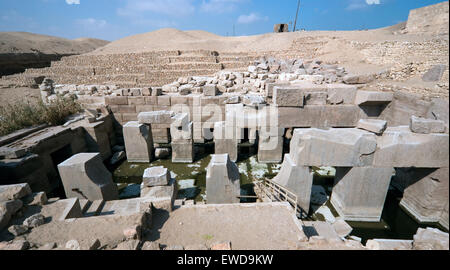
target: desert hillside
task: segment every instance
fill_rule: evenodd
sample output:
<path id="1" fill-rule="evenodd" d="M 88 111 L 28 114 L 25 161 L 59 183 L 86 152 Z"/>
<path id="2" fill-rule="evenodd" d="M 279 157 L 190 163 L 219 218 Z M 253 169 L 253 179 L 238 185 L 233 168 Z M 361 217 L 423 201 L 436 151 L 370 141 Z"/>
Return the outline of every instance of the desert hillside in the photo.
<path id="1" fill-rule="evenodd" d="M 0 32 L 0 75 L 4 75 L 22 72 L 27 68 L 40 67 L 44 67 L 49 65 L 51 61 L 59 60 L 63 56 L 87 53 L 107 44 L 108 41 L 86 38 L 82 38 L 74 40 L 23 32 Z"/>

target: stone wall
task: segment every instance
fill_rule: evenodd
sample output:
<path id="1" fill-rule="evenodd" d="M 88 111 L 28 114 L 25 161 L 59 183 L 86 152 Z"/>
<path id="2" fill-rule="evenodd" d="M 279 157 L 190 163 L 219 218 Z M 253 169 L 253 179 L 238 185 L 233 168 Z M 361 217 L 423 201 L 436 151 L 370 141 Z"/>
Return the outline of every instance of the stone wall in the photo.
<path id="1" fill-rule="evenodd" d="M 417 9 L 411 10 L 409 16 L 408 21 L 406 26 L 406 30 L 410 33 L 421 33 L 448 34 L 449 14 L 449 1 L 444 1 L 444 2 L 429 6 Z"/>

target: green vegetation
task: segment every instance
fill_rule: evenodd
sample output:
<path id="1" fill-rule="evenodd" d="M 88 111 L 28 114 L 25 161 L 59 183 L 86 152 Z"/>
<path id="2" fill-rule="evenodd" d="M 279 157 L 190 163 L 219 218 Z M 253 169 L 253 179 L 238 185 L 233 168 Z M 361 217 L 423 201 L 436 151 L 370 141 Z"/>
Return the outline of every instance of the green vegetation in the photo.
<path id="1" fill-rule="evenodd" d="M 20 102 L 13 104 L 0 104 L 0 136 L 6 135 L 17 130 L 41 124 L 58 125 L 64 124 L 66 117 L 78 112 L 82 109 L 80 106 L 74 99 L 58 97 L 51 104 L 46 105 L 41 101 L 35 104 L 32 104 L 28 102 Z"/>

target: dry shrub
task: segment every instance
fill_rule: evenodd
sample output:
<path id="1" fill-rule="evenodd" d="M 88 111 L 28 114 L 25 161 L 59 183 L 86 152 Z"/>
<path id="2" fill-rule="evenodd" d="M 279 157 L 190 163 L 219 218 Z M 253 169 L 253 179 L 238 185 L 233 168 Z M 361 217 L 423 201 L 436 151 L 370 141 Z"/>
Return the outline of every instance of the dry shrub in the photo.
<path id="1" fill-rule="evenodd" d="M 46 123 L 50 125 L 59 125 L 64 124 L 66 118 L 71 115 L 80 111 L 81 109 L 80 105 L 72 98 L 67 98 L 59 97 L 50 104 L 46 105 L 40 100 L 38 103 L 32 104 L 28 102 L 20 102 L 13 104 L 0 105 L 0 136 L 5 135 L 17 130 L 24 128 Z"/>

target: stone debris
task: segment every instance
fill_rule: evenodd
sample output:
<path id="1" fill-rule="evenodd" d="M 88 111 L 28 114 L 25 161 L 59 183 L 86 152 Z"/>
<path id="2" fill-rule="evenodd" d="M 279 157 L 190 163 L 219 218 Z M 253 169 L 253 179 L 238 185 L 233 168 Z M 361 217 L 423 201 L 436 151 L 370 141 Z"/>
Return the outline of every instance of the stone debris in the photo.
<path id="1" fill-rule="evenodd" d="M 416 250 L 449 250 L 449 234 L 443 232 L 438 229 L 428 228 L 425 229 L 419 228 L 417 232 L 414 236 L 413 249 Z"/>
<path id="2" fill-rule="evenodd" d="M 32 193 L 30 186 L 26 183 L 22 184 L 8 185 L 4 185 L 0 186 L 0 202 L 9 200 L 13 200 L 20 199 Z"/>
<path id="3" fill-rule="evenodd" d="M 12 240 L 14 241 L 6 242 L 0 242 L 0 250 L 26 250 L 30 248 L 30 244 L 28 241 L 24 240 Z"/>
<path id="4" fill-rule="evenodd" d="M 13 225 L 7 229 L 12 234 L 17 237 L 18 236 L 22 235 L 28 232 L 29 229 L 28 226 L 20 225 Z"/>
<path id="5" fill-rule="evenodd" d="M 215 243 L 211 245 L 210 249 L 213 250 L 232 250 L 232 246 L 231 242 L 217 242 L 219 243 Z"/>
<path id="6" fill-rule="evenodd" d="M 24 220 L 23 225 L 28 227 L 29 228 L 35 228 L 44 224 L 45 222 L 45 217 L 41 214 L 36 214 L 34 215 L 33 215 Z"/>
<path id="7" fill-rule="evenodd" d="M 387 126 L 387 121 L 382 120 L 370 119 L 361 119 L 358 123 L 357 128 L 372 132 L 378 135 L 382 135 L 382 133 L 386 130 Z"/>
<path id="8" fill-rule="evenodd" d="M 370 250 L 411 250 L 413 245 L 413 241 L 411 240 L 402 240 L 382 239 L 375 239 L 371 240 L 368 240 L 365 246 Z"/>
<path id="9" fill-rule="evenodd" d="M 155 167 L 149 168 L 144 171 L 143 180 L 143 185 L 147 187 L 159 186 L 163 186 L 168 185 L 170 179 L 170 175 L 168 170 L 161 166 L 159 167 Z"/>
<path id="10" fill-rule="evenodd" d="M 421 134 L 440 133 L 444 133 L 446 129 L 445 124 L 445 122 L 440 120 L 428 119 L 412 116 L 411 119 L 410 124 L 410 128 L 412 132 Z"/>
<path id="11" fill-rule="evenodd" d="M 36 192 L 38 193 L 33 193 L 24 198 L 23 200 L 25 203 L 26 204 L 31 206 L 34 205 L 39 205 L 41 206 L 46 204 L 48 200 L 47 196 L 45 192 Z"/>

